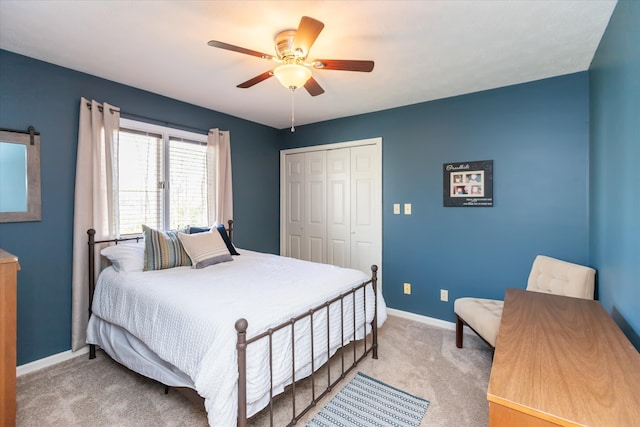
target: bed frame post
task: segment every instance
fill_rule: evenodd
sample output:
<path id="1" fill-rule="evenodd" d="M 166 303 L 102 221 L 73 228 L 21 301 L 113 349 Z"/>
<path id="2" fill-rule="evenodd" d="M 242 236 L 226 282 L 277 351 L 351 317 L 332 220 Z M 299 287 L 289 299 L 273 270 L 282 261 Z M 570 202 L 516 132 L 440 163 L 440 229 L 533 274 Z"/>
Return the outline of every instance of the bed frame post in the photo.
<path id="1" fill-rule="evenodd" d="M 238 408 L 237 427 L 246 427 L 247 422 L 246 389 L 246 332 L 248 325 L 247 319 L 242 318 L 235 322 L 235 328 L 237 332 L 237 348 L 238 370 L 238 384 L 237 388 L 238 396 Z"/>
<path id="2" fill-rule="evenodd" d="M 377 277 L 378 265 L 371 265 L 372 277 L 372 284 L 374 295 L 374 314 L 372 322 L 372 359 L 378 359 L 378 354 L 377 323 L 377 314 L 378 310 L 377 305 Z"/>
<path id="3" fill-rule="evenodd" d="M 228 220 L 228 230 L 227 228 L 229 238 L 232 243 L 233 241 L 233 220 L 229 219 L 231 220 Z"/>
<path id="4" fill-rule="evenodd" d="M 94 229 L 90 229 L 87 231 L 88 237 L 88 244 L 89 248 L 88 255 L 89 283 L 89 319 L 92 314 L 92 304 L 95 287 L 95 235 L 96 231 Z M 89 359 L 94 359 L 96 356 L 96 346 L 93 344 L 89 344 Z"/>

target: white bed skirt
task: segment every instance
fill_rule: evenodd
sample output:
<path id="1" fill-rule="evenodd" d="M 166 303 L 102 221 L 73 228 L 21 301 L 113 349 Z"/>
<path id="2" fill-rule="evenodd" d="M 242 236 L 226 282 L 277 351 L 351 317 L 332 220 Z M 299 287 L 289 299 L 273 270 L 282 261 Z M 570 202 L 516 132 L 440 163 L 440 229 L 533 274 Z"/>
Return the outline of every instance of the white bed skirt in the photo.
<path id="1" fill-rule="evenodd" d="M 91 315 L 87 330 L 87 343 L 98 345 L 114 360 L 132 370 L 142 375 L 153 379 L 165 385 L 175 387 L 186 387 L 195 389 L 193 382 L 186 374 L 162 359 L 145 344 L 127 331 L 119 326 L 109 323 L 95 315 Z"/>

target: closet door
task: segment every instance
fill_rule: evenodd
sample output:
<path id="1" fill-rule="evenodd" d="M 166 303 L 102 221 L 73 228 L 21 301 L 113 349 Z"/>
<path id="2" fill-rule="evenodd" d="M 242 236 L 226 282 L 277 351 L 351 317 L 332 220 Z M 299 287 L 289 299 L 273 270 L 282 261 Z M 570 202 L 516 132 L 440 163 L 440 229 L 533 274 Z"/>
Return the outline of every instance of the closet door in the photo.
<path id="1" fill-rule="evenodd" d="M 322 263 L 326 263 L 326 238 L 327 234 L 326 211 L 326 151 L 317 151 L 305 153 L 305 175 L 304 180 L 305 184 L 304 203 L 305 212 L 303 216 L 304 220 L 303 224 L 303 247 L 301 259 Z"/>
<path id="2" fill-rule="evenodd" d="M 351 161 L 350 148 L 327 150 L 327 263 L 343 267 L 351 267 L 351 229 L 350 225 L 351 219 L 351 181 L 350 177 Z"/>
<path id="3" fill-rule="evenodd" d="M 281 255 L 361 270 L 369 275 L 372 263 L 381 267 L 382 257 L 382 237 L 381 208 L 382 189 L 381 138 L 311 147 L 304 149 L 282 150 L 281 155 Z"/>
<path id="4" fill-rule="evenodd" d="M 305 157 L 304 153 L 286 155 L 284 169 L 285 177 L 285 188 L 283 189 L 286 193 L 285 218 L 285 237 L 286 243 L 283 255 L 299 259 L 303 259 L 304 237 L 303 235 L 304 231 L 305 200 L 304 193 L 305 184 L 304 179 L 305 161 Z"/>
<path id="5" fill-rule="evenodd" d="M 350 153 L 350 186 L 351 190 L 350 213 L 350 267 L 369 274 L 371 265 L 375 263 L 381 265 L 381 237 L 380 233 L 381 221 L 381 174 L 379 170 L 379 155 L 377 145 L 363 145 L 365 146 L 352 147 Z"/>

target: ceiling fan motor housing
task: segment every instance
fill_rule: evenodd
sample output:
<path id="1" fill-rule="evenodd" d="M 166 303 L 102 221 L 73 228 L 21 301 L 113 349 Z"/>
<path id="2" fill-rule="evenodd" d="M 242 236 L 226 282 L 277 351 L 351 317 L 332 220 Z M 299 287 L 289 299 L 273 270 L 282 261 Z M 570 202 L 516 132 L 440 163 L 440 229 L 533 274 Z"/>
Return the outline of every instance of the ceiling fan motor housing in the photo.
<path id="1" fill-rule="evenodd" d="M 282 31 L 276 35 L 275 39 L 276 51 L 279 58 L 287 63 L 298 63 L 303 61 L 307 57 L 307 52 L 304 52 L 301 48 L 295 49 L 294 44 L 296 30 L 289 29 Z"/>

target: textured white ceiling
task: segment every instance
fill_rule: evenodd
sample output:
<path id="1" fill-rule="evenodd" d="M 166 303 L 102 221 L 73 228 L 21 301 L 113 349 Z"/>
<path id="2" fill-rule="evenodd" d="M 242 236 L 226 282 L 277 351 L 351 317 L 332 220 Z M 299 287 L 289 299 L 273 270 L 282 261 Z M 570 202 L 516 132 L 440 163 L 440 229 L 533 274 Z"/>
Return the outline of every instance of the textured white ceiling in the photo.
<path id="1" fill-rule="evenodd" d="M 314 77 L 326 92 L 313 98 L 303 90 L 295 91 L 296 124 L 306 124 L 587 70 L 615 6 L 615 0 L 448 1 L 33 1 L 0 0 L 0 48 L 277 128 L 290 126 L 291 93 L 272 78 L 248 89 L 237 89 L 236 85 L 273 67 L 273 63 L 254 57 L 206 46 L 213 39 L 267 53 L 274 53 L 273 37 L 282 29 L 297 28 L 301 16 L 307 15 L 323 22 L 325 27 L 310 51 L 310 58 L 375 60 L 375 69 L 370 73 L 314 70 Z"/>

